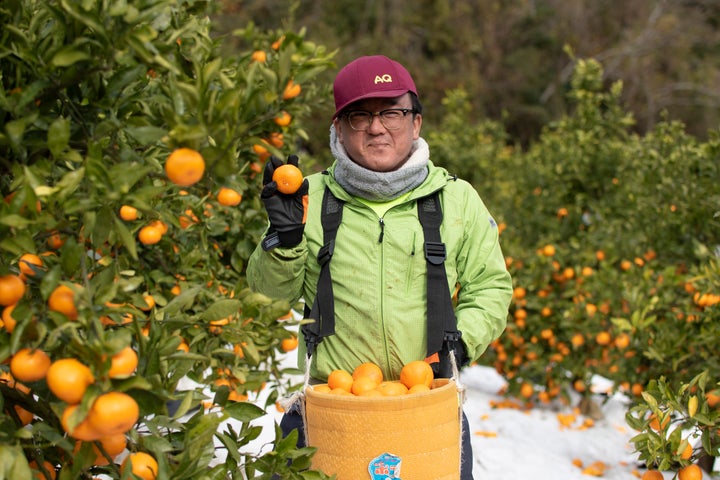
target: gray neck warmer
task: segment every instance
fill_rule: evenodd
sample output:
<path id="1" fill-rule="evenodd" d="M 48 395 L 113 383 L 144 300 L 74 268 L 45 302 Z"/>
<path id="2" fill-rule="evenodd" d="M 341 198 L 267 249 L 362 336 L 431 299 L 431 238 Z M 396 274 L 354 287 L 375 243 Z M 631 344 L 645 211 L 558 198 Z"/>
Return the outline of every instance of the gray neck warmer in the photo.
<path id="1" fill-rule="evenodd" d="M 378 172 L 367 169 L 357 164 L 350 159 L 343 145 L 339 142 L 333 125 L 330 129 L 330 145 L 331 151 L 336 160 L 334 172 L 335 179 L 342 188 L 352 195 L 373 201 L 388 201 L 412 190 L 422 183 L 428 175 L 429 147 L 423 138 L 419 138 L 415 141 L 408 161 L 397 170 L 388 172 Z"/>

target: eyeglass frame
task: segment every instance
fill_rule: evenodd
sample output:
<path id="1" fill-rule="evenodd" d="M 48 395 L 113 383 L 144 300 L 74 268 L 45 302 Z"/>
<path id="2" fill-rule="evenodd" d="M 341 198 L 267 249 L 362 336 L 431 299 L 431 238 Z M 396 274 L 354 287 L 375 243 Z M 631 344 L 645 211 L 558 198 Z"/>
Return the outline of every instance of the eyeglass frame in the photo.
<path id="1" fill-rule="evenodd" d="M 373 112 L 366 110 L 356 109 L 343 112 L 342 116 L 346 118 L 352 130 L 361 132 L 365 132 L 371 127 L 375 117 L 379 117 L 381 123 L 386 130 L 395 131 L 402 129 L 402 125 L 395 128 L 390 128 L 385 125 L 383 114 L 390 112 L 401 112 L 404 119 L 410 112 L 414 115 L 420 113 L 414 108 L 388 108 L 390 109 L 385 109 L 378 112 Z M 355 127 L 349 117 L 354 113 L 364 113 L 370 115 L 369 120 L 366 127 L 362 129 L 359 129 Z"/>

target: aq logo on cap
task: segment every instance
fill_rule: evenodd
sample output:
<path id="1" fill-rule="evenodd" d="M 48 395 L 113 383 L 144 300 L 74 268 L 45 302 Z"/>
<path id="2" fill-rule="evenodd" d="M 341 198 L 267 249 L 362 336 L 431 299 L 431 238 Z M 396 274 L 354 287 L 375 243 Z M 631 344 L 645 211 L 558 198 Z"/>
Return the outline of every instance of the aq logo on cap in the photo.
<path id="1" fill-rule="evenodd" d="M 375 78 L 374 82 L 375 84 L 382 83 L 391 83 L 393 82 L 392 77 L 390 74 L 385 74 L 381 75 L 376 75 Z"/>

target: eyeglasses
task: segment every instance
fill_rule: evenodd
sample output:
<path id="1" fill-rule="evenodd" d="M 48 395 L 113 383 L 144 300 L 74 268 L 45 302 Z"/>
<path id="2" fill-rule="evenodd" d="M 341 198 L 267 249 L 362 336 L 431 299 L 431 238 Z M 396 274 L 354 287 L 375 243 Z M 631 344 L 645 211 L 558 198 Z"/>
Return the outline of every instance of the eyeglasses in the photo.
<path id="1" fill-rule="evenodd" d="M 403 127 L 403 123 L 405 116 L 409 113 L 415 113 L 414 109 L 402 108 L 394 108 L 380 111 L 376 113 L 362 110 L 356 110 L 350 111 L 345 114 L 352 129 L 358 131 L 366 131 L 370 128 L 375 116 L 379 117 L 382 125 L 388 130 L 397 130 Z"/>

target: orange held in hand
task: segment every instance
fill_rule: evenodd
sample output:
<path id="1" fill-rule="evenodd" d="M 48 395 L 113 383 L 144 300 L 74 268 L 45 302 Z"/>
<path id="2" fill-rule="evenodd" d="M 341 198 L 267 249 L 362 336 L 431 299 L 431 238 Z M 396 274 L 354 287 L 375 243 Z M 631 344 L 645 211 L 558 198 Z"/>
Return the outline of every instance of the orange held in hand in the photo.
<path id="1" fill-rule="evenodd" d="M 293 194 L 301 187 L 303 180 L 303 176 L 301 170 L 292 164 L 284 164 L 275 169 L 272 176 L 272 180 L 276 182 L 278 191 L 285 194 Z"/>

